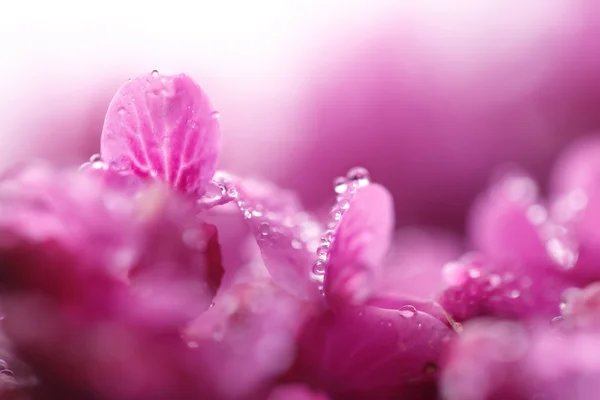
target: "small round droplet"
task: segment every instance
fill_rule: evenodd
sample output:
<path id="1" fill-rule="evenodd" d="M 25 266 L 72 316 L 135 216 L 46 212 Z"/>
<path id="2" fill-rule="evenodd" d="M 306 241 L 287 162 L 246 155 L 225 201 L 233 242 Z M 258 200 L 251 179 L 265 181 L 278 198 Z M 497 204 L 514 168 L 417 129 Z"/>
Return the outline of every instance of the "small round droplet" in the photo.
<path id="1" fill-rule="evenodd" d="M 329 253 L 329 244 L 324 243 L 318 247 L 316 253 L 320 260 L 326 261 L 327 258 Z"/>
<path id="2" fill-rule="evenodd" d="M 326 263 L 322 261 L 317 261 L 313 266 L 312 272 L 316 275 L 324 275 Z"/>
<path id="3" fill-rule="evenodd" d="M 259 227 L 259 233 L 263 236 L 265 236 L 269 234 L 270 232 L 270 227 L 266 222 L 262 222 Z"/>
<path id="4" fill-rule="evenodd" d="M 548 254 L 555 262 L 561 266 L 566 269 L 570 269 L 574 267 L 577 261 L 578 257 L 578 253 L 575 245 L 570 243 L 562 238 L 554 237 L 547 241 L 546 245 L 546 249 Z"/>
<path id="5" fill-rule="evenodd" d="M 330 211 L 330 216 L 333 220 L 338 221 L 342 218 L 342 214 L 341 210 L 337 208 L 333 208 L 331 212 Z"/>
<path id="6" fill-rule="evenodd" d="M 477 269 L 473 268 L 472 268 L 468 270 L 468 276 L 473 279 L 479 278 L 481 275 L 481 271 Z"/>
<path id="7" fill-rule="evenodd" d="M 349 170 L 347 174 L 347 178 L 352 181 L 356 182 L 360 186 L 365 186 L 370 183 L 370 175 L 367 169 L 362 167 L 354 167 Z"/>
<path id="8" fill-rule="evenodd" d="M 492 274 L 489 278 L 489 283 L 491 287 L 491 288 L 495 288 L 499 286 L 502 282 L 502 280 L 500 276 L 496 274 Z"/>
<path id="9" fill-rule="evenodd" d="M 101 163 L 102 159 L 102 158 L 100 154 L 96 153 L 97 154 L 93 154 L 89 159 L 89 162 L 92 163 L 93 163 L 100 161 Z"/>
<path id="10" fill-rule="evenodd" d="M 158 77 L 159 75 L 159 71 L 157 70 L 153 70 L 151 73 L 152 77 Z"/>
<path id="11" fill-rule="evenodd" d="M 234 187 L 231 187 L 227 189 L 227 195 L 232 198 L 236 198 L 238 196 L 238 192 L 237 191 Z"/>
<path id="12" fill-rule="evenodd" d="M 414 317 L 417 313 L 417 311 L 415 307 L 411 305 L 405 305 L 398 310 L 399 314 L 404 318 L 410 318 Z"/>
<path id="13" fill-rule="evenodd" d="M 255 209 L 251 211 L 252 215 L 252 216 L 257 217 L 261 217 L 263 215 L 262 211 L 258 210 L 259 209 Z"/>
<path id="14" fill-rule="evenodd" d="M 520 292 L 520 291 L 515 289 L 511 291 L 510 290 L 509 296 L 510 298 L 515 299 L 519 297 L 521 293 Z"/>
<path id="15" fill-rule="evenodd" d="M 220 117 L 220 113 L 218 111 L 214 111 L 210 114 L 211 116 L 211 118 L 215 119 L 219 119 Z"/>
<path id="16" fill-rule="evenodd" d="M 333 230 L 328 230 L 324 232 L 322 239 L 326 242 L 332 243 L 334 239 L 335 231 Z"/>
<path id="17" fill-rule="evenodd" d="M 338 177 L 334 179 L 333 184 L 334 191 L 338 194 L 342 194 L 346 192 L 348 188 L 348 182 L 347 178 L 343 177 Z"/>
<path id="18" fill-rule="evenodd" d="M 302 242 L 296 239 L 293 239 L 291 242 L 291 244 L 292 248 L 297 249 L 301 249 L 303 246 Z"/>
<path id="19" fill-rule="evenodd" d="M 198 344 L 196 341 L 189 341 L 187 344 L 187 346 L 190 348 L 194 348 L 192 349 L 198 348 L 199 345 Z"/>
<path id="20" fill-rule="evenodd" d="M 203 197 L 203 200 L 207 200 L 211 202 L 217 201 L 222 198 L 223 194 L 223 192 L 222 187 L 218 184 L 214 182 L 210 182 Z"/>
<path id="21" fill-rule="evenodd" d="M 337 204 L 337 206 L 340 210 L 345 211 L 350 207 L 350 202 L 346 199 L 340 199 Z"/>
<path id="22" fill-rule="evenodd" d="M 247 210 L 245 210 L 244 213 L 244 217 L 247 219 L 251 219 L 253 215 L 251 211 Z"/>

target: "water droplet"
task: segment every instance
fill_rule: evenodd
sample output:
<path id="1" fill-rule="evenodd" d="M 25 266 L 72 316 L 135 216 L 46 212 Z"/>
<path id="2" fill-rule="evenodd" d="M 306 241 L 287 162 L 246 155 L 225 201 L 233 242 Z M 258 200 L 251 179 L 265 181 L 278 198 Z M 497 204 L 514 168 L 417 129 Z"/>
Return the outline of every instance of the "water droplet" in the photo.
<path id="1" fill-rule="evenodd" d="M 334 239 L 335 231 L 333 230 L 328 230 L 324 232 L 322 239 L 326 242 L 332 243 Z"/>
<path id="2" fill-rule="evenodd" d="M 527 217 L 530 222 L 535 225 L 540 225 L 544 223 L 547 219 L 548 215 L 547 210 L 542 205 L 536 204 L 531 206 L 527 210 Z"/>
<path id="3" fill-rule="evenodd" d="M 348 188 L 348 182 L 347 178 L 343 177 L 338 177 L 334 179 L 333 184 L 334 191 L 338 194 L 341 194 L 346 192 Z"/>
<path id="4" fill-rule="evenodd" d="M 218 184 L 214 182 L 210 182 L 207 188 L 202 200 L 207 200 L 211 202 L 213 202 L 217 201 L 222 198 L 223 194 L 223 190 L 221 186 Z"/>
<path id="5" fill-rule="evenodd" d="M 319 258 L 325 262 L 329 253 L 329 244 L 327 244 L 323 243 L 322 245 L 318 247 L 316 253 Z"/>
<path id="6" fill-rule="evenodd" d="M 218 111 L 214 111 L 210 114 L 213 119 L 219 119 L 220 117 L 220 113 Z"/>
<path id="7" fill-rule="evenodd" d="M 337 208 L 333 208 L 330 213 L 330 216 L 333 220 L 338 221 L 342 218 L 342 211 Z"/>
<path id="8" fill-rule="evenodd" d="M 302 242 L 296 239 L 293 239 L 291 242 L 291 246 L 295 249 L 301 249 L 303 246 Z"/>
<path id="9" fill-rule="evenodd" d="M 501 284 L 502 280 L 500 276 L 496 274 L 493 274 L 489 277 L 489 281 L 491 288 L 495 288 L 497 287 Z"/>
<path id="10" fill-rule="evenodd" d="M 257 209 L 253 209 L 255 210 L 251 210 L 253 211 L 251 212 L 254 217 L 261 217 L 263 215 L 262 211 L 261 211 Z"/>
<path id="11" fill-rule="evenodd" d="M 313 266 L 312 272 L 316 275 L 324 275 L 326 266 L 326 263 L 323 261 L 317 261 Z"/>
<path id="12" fill-rule="evenodd" d="M 249 210 L 245 210 L 244 213 L 244 217 L 247 219 L 251 219 L 253 215 Z"/>
<path id="13" fill-rule="evenodd" d="M 198 344 L 196 341 L 189 341 L 187 344 L 188 347 L 193 348 L 198 348 L 199 345 Z"/>
<path id="14" fill-rule="evenodd" d="M 360 186 L 365 186 L 370 183 L 370 175 L 367 169 L 362 167 L 354 167 L 349 170 L 347 174 L 347 178 L 352 181 L 356 182 Z"/>
<path id="15" fill-rule="evenodd" d="M 237 190 L 233 187 L 231 187 L 227 189 L 227 195 L 232 198 L 237 198 L 238 194 Z"/>
<path id="16" fill-rule="evenodd" d="M 337 204 L 337 206 L 340 210 L 344 211 L 348 209 L 350 206 L 350 202 L 346 199 L 340 199 Z"/>
<path id="17" fill-rule="evenodd" d="M 558 316 L 553 318 L 552 319 L 550 322 L 551 325 L 557 325 L 563 323 L 565 320 L 566 319 L 562 316 Z"/>
<path id="18" fill-rule="evenodd" d="M 96 153 L 97 154 L 93 154 L 89 159 L 89 162 L 92 163 L 100 161 L 102 161 L 102 158 L 100 154 Z"/>
<path id="19" fill-rule="evenodd" d="M 468 270 L 468 276 L 473 279 L 479 278 L 481 275 L 481 271 L 477 270 L 479 269 L 472 268 Z"/>
<path id="20" fill-rule="evenodd" d="M 92 169 L 98 170 L 107 169 L 107 165 L 103 162 L 100 160 L 101 161 L 97 161 L 93 162 L 90 164 Z"/>
<path id="21" fill-rule="evenodd" d="M 511 291 L 510 292 L 509 294 L 510 298 L 515 299 L 519 297 L 520 295 L 520 291 L 516 289 L 515 289 Z"/>
<path id="22" fill-rule="evenodd" d="M 547 241 L 546 245 L 546 249 L 549 256 L 557 263 L 561 266 L 567 269 L 573 268 L 576 262 L 578 258 L 578 254 L 574 244 L 572 244 L 562 238 L 554 237 Z"/>
<path id="23" fill-rule="evenodd" d="M 411 305 L 405 305 L 398 310 L 399 314 L 404 318 L 410 318 L 414 317 L 417 313 L 417 311 L 415 307 Z"/>
<path id="24" fill-rule="evenodd" d="M 154 77 L 158 77 L 159 75 L 159 71 L 157 70 L 153 70 L 151 73 L 152 76 Z"/>
<path id="25" fill-rule="evenodd" d="M 265 222 L 262 222 L 259 227 L 259 233 L 263 236 L 265 236 L 269 234 L 271 229 L 270 230 L 270 226 Z"/>

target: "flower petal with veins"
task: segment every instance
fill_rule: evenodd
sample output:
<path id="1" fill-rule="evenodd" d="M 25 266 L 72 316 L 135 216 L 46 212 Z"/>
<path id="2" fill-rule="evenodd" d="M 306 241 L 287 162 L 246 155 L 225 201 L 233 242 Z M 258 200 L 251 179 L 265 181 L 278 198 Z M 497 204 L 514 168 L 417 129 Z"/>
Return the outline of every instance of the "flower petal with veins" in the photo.
<path id="1" fill-rule="evenodd" d="M 172 76 L 162 76 L 153 73 L 130 80 L 120 88 L 110 104 L 105 120 L 101 140 L 101 154 L 104 162 L 118 169 L 131 169 L 138 175 L 144 177 L 156 177 L 166 182 L 172 187 L 186 193 L 197 193 L 202 194 L 215 171 L 220 139 L 218 116 L 206 95 L 191 78 L 183 74 Z"/>

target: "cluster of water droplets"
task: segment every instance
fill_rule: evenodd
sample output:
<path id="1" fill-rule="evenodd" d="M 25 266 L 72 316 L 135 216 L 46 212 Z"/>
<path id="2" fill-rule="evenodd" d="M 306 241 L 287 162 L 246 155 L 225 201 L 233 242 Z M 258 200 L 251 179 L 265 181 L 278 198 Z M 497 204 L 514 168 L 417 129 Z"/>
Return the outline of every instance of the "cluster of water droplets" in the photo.
<path id="1" fill-rule="evenodd" d="M 568 219 L 579 213 L 585 206 L 587 200 L 584 193 L 576 191 L 561 199 L 550 210 L 543 204 L 537 201 L 539 192 L 538 188 L 534 180 L 528 176 L 517 175 L 505 178 L 503 187 L 504 195 L 508 200 L 516 202 L 530 203 L 526 211 L 526 216 L 530 224 L 535 227 L 550 259 L 561 268 L 568 269 L 572 268 L 577 261 L 579 253 L 578 245 L 572 235 L 564 226 Z"/>
<path id="2" fill-rule="evenodd" d="M 336 232 L 341 222 L 346 211 L 350 208 L 350 204 L 357 192 L 362 188 L 370 184 L 370 175 L 367 169 L 360 167 L 354 167 L 349 170 L 346 176 L 335 178 L 333 182 L 333 188 L 336 194 L 336 202 L 329 213 L 329 218 L 325 225 L 326 231 L 320 236 L 320 243 L 316 250 L 316 260 L 313 265 L 312 272 L 313 279 L 318 282 L 322 291 L 325 274 L 330 256 L 331 248 L 334 242 Z"/>

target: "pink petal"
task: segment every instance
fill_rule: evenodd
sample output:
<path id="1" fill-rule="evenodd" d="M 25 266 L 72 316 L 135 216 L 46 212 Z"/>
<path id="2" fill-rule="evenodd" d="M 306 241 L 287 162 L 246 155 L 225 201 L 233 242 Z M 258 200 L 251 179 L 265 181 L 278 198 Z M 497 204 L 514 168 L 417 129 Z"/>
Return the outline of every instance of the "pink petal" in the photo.
<path id="1" fill-rule="evenodd" d="M 548 324 L 527 329 L 517 324 L 503 321 L 481 320 L 465 325 L 463 334 L 453 342 L 447 357 L 447 361 L 443 368 L 441 383 L 443 398 L 449 400 L 494 400 L 507 399 L 522 400 L 539 399 L 574 400 L 595 400 L 600 389 L 599 374 L 600 341 L 597 332 L 574 331 L 566 332 L 551 328 Z"/>
<path id="2" fill-rule="evenodd" d="M 92 392 L 104 398 L 140 398 L 149 399 L 198 397 L 202 389 L 201 378 L 182 366 L 188 349 L 180 338 L 181 323 L 190 317 L 190 310 L 198 313 L 212 301 L 210 286 L 214 281 L 201 267 L 212 260 L 211 254 L 196 248 L 192 249 L 201 259 L 185 254 L 186 230 L 189 226 L 198 227 L 194 222 L 195 211 L 173 197 L 163 198 L 143 193 L 134 200 L 111 190 L 86 174 L 76 174 L 41 168 L 23 169 L 0 183 L 0 205 L 12 215 L 0 219 L 0 280 L 6 331 L 19 356 L 30 365 L 46 390 L 60 398 L 81 398 Z M 144 297 L 135 292 L 140 286 L 139 276 L 134 273 L 132 287 L 127 283 L 126 274 L 137 261 L 144 272 L 160 272 L 161 286 L 155 278 L 150 285 L 142 284 L 143 288 L 160 295 L 161 307 L 157 307 L 157 296 Z M 195 279 L 202 280 L 191 296 L 181 290 L 183 284 Z M 172 268 L 165 275 L 165 259 Z"/>
<path id="3" fill-rule="evenodd" d="M 563 153 L 556 163 L 552 176 L 551 183 L 553 198 L 552 214 L 553 218 L 564 224 L 574 235 L 579 245 L 579 258 L 573 269 L 568 273 L 581 284 L 586 285 L 600 278 L 600 229 L 597 222 L 600 217 L 600 137 L 595 136 L 578 141 Z"/>
<path id="4" fill-rule="evenodd" d="M 306 325 L 301 336 L 299 358 L 297 367 L 304 379 L 312 385 L 323 389 L 334 398 L 352 399 L 394 399 L 398 398 L 425 399 L 435 398 L 435 384 L 437 367 L 441 350 L 451 333 L 448 327 L 438 319 L 409 307 L 398 310 L 386 309 L 368 306 L 341 308 L 338 313 L 326 312 Z"/>
<path id="5" fill-rule="evenodd" d="M 549 262 L 544 243 L 540 234 L 540 226 L 547 221 L 547 210 L 539 203 L 537 186 L 531 178 L 519 172 L 512 172 L 503 176 L 485 193 L 479 197 L 471 212 L 468 222 L 468 236 L 474 248 L 488 256 L 491 260 L 504 263 L 543 264 Z"/>
<path id="6" fill-rule="evenodd" d="M 137 201 L 150 209 L 139 216 L 141 227 L 144 233 L 140 241 L 141 252 L 129 273 L 132 289 L 146 305 L 147 310 L 156 318 L 163 315 L 171 319 L 182 318 L 181 322 L 186 322 L 196 317 L 208 308 L 220 285 L 223 274 L 220 247 L 215 227 L 201 222 L 196 217 L 194 204 L 173 194 L 163 186 L 152 186 L 137 194 Z"/>
<path id="7" fill-rule="evenodd" d="M 457 236 L 448 232 L 433 229 L 421 228 L 405 228 L 396 233 L 391 249 L 384 262 L 384 267 L 378 280 L 375 292 L 378 297 L 414 296 L 425 299 L 434 299 L 439 292 L 447 285 L 442 276 L 442 268 L 446 263 L 458 259 L 462 252 L 462 244 Z"/>
<path id="8" fill-rule="evenodd" d="M 246 221 L 260 249 L 264 263 L 275 283 L 291 293 L 303 299 L 315 299 L 319 297 L 318 285 L 311 275 L 312 267 L 316 258 L 316 251 L 322 227 L 311 214 L 305 212 L 294 195 L 269 183 L 251 180 L 242 181 L 235 178 L 229 177 L 223 179 L 223 184 L 227 187 L 227 191 L 234 199 Z"/>
<path id="9" fill-rule="evenodd" d="M 131 169 L 140 177 L 156 177 L 166 182 L 172 187 L 187 193 L 203 193 L 215 171 L 220 139 L 218 117 L 205 94 L 191 78 L 183 74 L 172 76 L 161 76 L 153 73 L 130 80 L 121 87 L 111 102 L 105 120 L 101 141 L 101 153 L 104 161 L 117 169 Z"/>
<path id="10" fill-rule="evenodd" d="M 389 248 L 392 238 L 394 226 L 393 201 L 391 194 L 383 186 L 371 183 L 366 185 L 350 188 L 356 190 L 355 194 L 350 192 L 340 196 L 332 211 L 333 223 L 331 249 L 328 249 L 329 242 L 324 242 L 321 263 L 326 263 L 325 282 L 325 293 L 331 303 L 350 303 L 359 304 L 367 298 L 381 268 L 383 259 Z"/>
<path id="11" fill-rule="evenodd" d="M 212 383 L 213 389 L 219 399 L 256 398 L 252 396 L 270 387 L 271 383 L 285 373 L 293 362 L 296 351 L 295 341 L 299 327 L 304 319 L 303 314 L 310 311 L 310 305 L 299 302 L 297 298 L 280 289 L 267 280 L 243 284 L 236 284 L 216 297 L 214 306 L 192 323 L 185 335 L 188 344 L 203 367 L 201 371 Z"/>
<path id="12" fill-rule="evenodd" d="M 519 319 L 527 319 L 533 317 L 550 319 L 558 315 L 561 295 L 562 291 L 569 286 L 568 281 L 559 272 L 550 267 L 526 268 L 509 264 L 496 264 L 489 261 L 483 256 L 475 254 L 468 254 L 458 261 L 447 264 L 444 268 L 444 275 L 449 286 L 439 295 L 439 301 L 443 308 L 456 320 L 462 321 L 481 316 L 490 316 Z"/>

